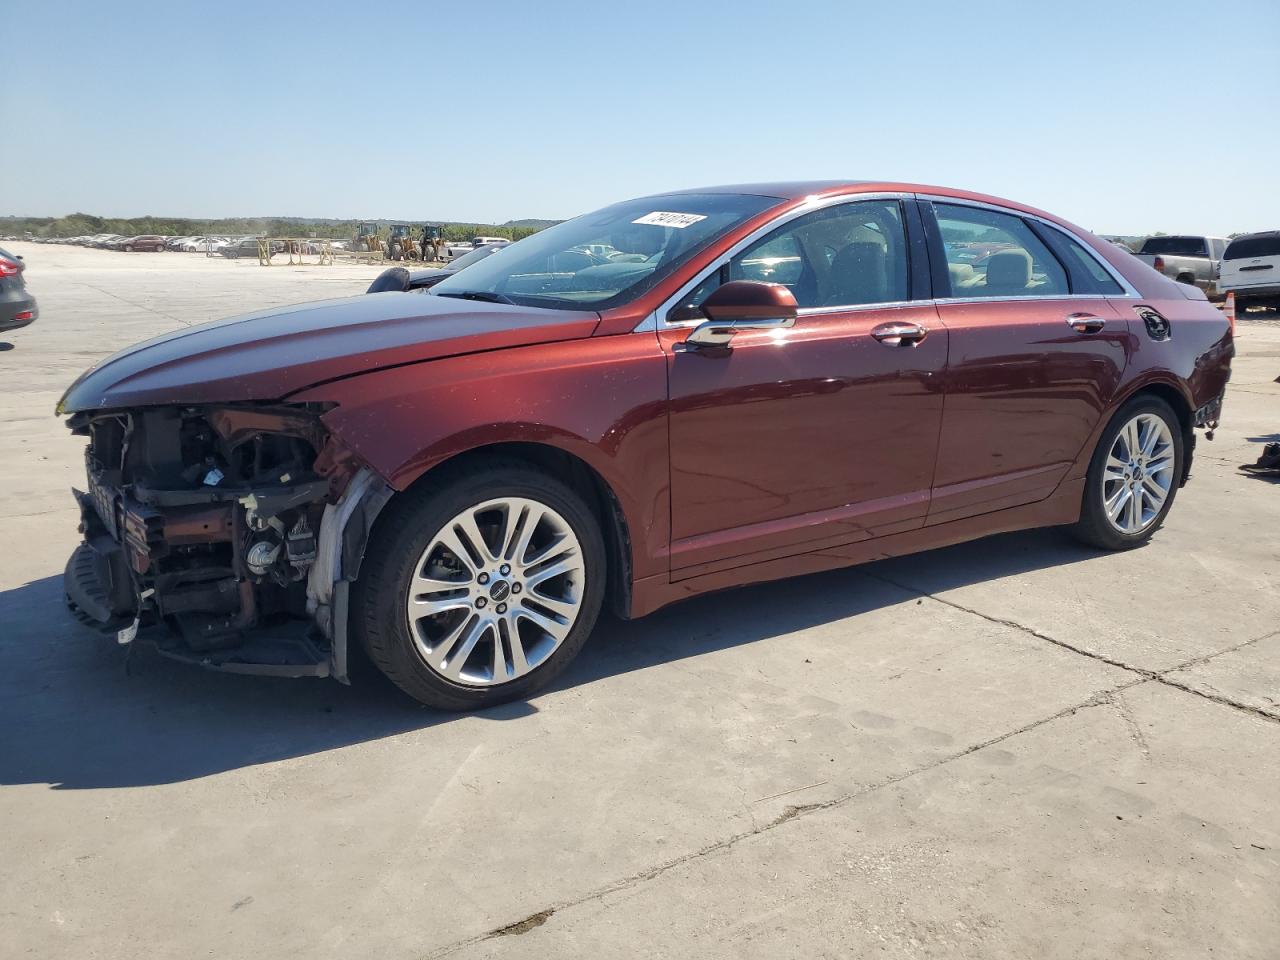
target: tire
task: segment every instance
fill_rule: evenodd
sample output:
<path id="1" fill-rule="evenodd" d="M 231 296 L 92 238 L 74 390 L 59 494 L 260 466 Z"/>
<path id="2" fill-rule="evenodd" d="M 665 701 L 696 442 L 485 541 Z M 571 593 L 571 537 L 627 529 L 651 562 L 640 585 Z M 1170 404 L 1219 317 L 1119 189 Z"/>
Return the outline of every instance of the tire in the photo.
<path id="1" fill-rule="evenodd" d="M 598 521 L 587 503 L 572 488 L 518 460 L 492 459 L 464 470 L 448 468 L 392 501 L 379 518 L 352 594 L 351 627 L 372 661 L 401 689 L 426 706 L 452 711 L 473 710 L 528 697 L 553 681 L 581 650 L 600 612 L 607 572 L 603 539 Z M 459 544 L 467 535 L 449 531 L 461 517 L 480 518 L 470 529 L 488 537 L 484 562 L 460 562 L 441 540 Z M 537 583 L 538 571 L 562 565 L 558 553 L 540 556 L 544 543 L 571 558 L 576 545 L 581 567 Z M 539 606 L 544 591 L 558 603 L 577 604 L 574 617 L 547 617 L 550 606 Z M 548 511 L 524 540 L 520 521 L 538 508 Z M 457 588 L 413 594 L 411 584 L 419 573 L 418 587 L 457 583 Z M 562 633 L 558 638 L 541 626 L 535 616 Z M 418 613 L 433 607 L 445 608 L 438 613 Z M 492 546 L 509 540 L 508 550 Z"/>
<path id="2" fill-rule="evenodd" d="M 1189 285 L 1196 285 L 1196 281 L 1193 274 L 1184 273 L 1179 275 L 1175 278 L 1177 282 Z"/>
<path id="3" fill-rule="evenodd" d="M 1086 481 L 1080 519 L 1073 529 L 1074 536 L 1087 544 L 1107 550 L 1127 550 L 1144 545 L 1161 526 L 1172 506 L 1183 475 L 1185 459 L 1185 443 L 1182 426 L 1172 408 L 1161 398 L 1151 395 L 1139 395 L 1128 402 L 1115 414 L 1102 435 L 1092 457 Z M 1138 421 L 1139 453 L 1137 470 L 1124 455 L 1129 445 L 1130 425 Z M 1158 433 L 1152 446 L 1150 431 L 1158 422 L 1163 424 L 1164 432 Z M 1163 499 L 1156 507 L 1157 490 L 1163 490 Z M 1135 501 L 1132 493 L 1136 489 L 1141 491 L 1141 499 Z M 1118 519 L 1111 519 L 1118 505 Z M 1123 495 L 1126 485 L 1131 493 Z M 1121 455 L 1112 459 L 1113 452 Z"/>
<path id="4" fill-rule="evenodd" d="M 134 247 L 132 246 L 125 246 L 124 249 L 125 252 L 132 252 L 134 251 Z"/>

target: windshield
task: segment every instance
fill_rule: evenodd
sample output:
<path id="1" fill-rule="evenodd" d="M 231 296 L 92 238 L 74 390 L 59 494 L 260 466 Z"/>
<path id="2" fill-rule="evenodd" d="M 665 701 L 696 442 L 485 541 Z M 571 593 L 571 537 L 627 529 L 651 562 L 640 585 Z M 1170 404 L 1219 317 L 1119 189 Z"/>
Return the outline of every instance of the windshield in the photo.
<path id="1" fill-rule="evenodd" d="M 691 257 L 731 229 L 782 201 L 776 198 L 734 194 L 683 194 L 645 198 L 623 202 L 551 227 L 505 248 L 501 256 L 491 257 L 437 284 L 430 292 L 438 296 L 472 296 L 530 306 L 572 309 L 604 309 L 625 303 L 649 289 Z"/>
<path id="2" fill-rule="evenodd" d="M 1200 257 L 1207 256 L 1205 238 L 1190 236 L 1166 236 L 1149 238 L 1143 244 L 1142 253 L 1175 256 Z"/>
<path id="3" fill-rule="evenodd" d="M 503 245 L 485 245 L 456 258 L 450 262 L 450 267 L 456 271 L 471 265 L 485 258 L 503 248 Z"/>

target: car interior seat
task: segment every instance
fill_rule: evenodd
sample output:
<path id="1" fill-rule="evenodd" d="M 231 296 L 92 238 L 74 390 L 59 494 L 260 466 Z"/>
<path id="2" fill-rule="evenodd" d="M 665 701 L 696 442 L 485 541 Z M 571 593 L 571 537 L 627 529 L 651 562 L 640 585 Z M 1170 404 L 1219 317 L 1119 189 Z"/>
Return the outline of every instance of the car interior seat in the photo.
<path id="1" fill-rule="evenodd" d="M 1026 292 L 1031 286 L 1032 272 L 1032 258 L 1024 249 L 998 251 L 988 258 L 984 291 L 986 295 L 1013 295 Z"/>
<path id="2" fill-rule="evenodd" d="M 972 287 L 979 284 L 981 280 L 971 264 L 967 263 L 948 263 L 952 292 Z"/>
<path id="3" fill-rule="evenodd" d="M 838 251 L 832 259 L 829 274 L 829 288 L 823 302 L 827 306 L 875 303 L 889 300 L 888 258 L 884 245 L 869 241 L 857 241 L 848 244 Z"/>

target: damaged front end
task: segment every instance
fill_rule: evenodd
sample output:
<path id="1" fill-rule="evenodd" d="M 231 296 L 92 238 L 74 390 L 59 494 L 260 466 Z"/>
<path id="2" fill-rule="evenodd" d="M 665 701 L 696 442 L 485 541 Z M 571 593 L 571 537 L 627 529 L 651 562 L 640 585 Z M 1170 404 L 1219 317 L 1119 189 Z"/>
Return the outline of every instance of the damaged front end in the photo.
<path id="1" fill-rule="evenodd" d="M 82 621 L 115 635 L 122 644 L 144 636 L 166 656 L 230 672 L 346 678 L 346 586 L 355 577 L 373 518 L 391 491 L 325 430 L 320 406 L 279 404 L 153 407 L 76 413 L 68 423 L 74 433 L 86 437 L 87 492 L 76 491 L 84 539 L 69 560 L 64 577 L 67 604 Z"/>

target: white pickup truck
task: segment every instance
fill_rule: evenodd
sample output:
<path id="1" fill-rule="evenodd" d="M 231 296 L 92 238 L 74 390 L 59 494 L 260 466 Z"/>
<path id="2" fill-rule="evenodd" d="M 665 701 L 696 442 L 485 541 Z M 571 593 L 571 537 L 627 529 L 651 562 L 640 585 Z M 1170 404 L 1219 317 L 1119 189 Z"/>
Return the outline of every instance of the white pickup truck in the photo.
<path id="1" fill-rule="evenodd" d="M 1180 282 L 1198 286 L 1211 297 L 1217 294 L 1216 282 L 1220 263 L 1228 243 L 1228 238 L 1193 235 L 1149 236 L 1135 255 L 1161 273 Z"/>

